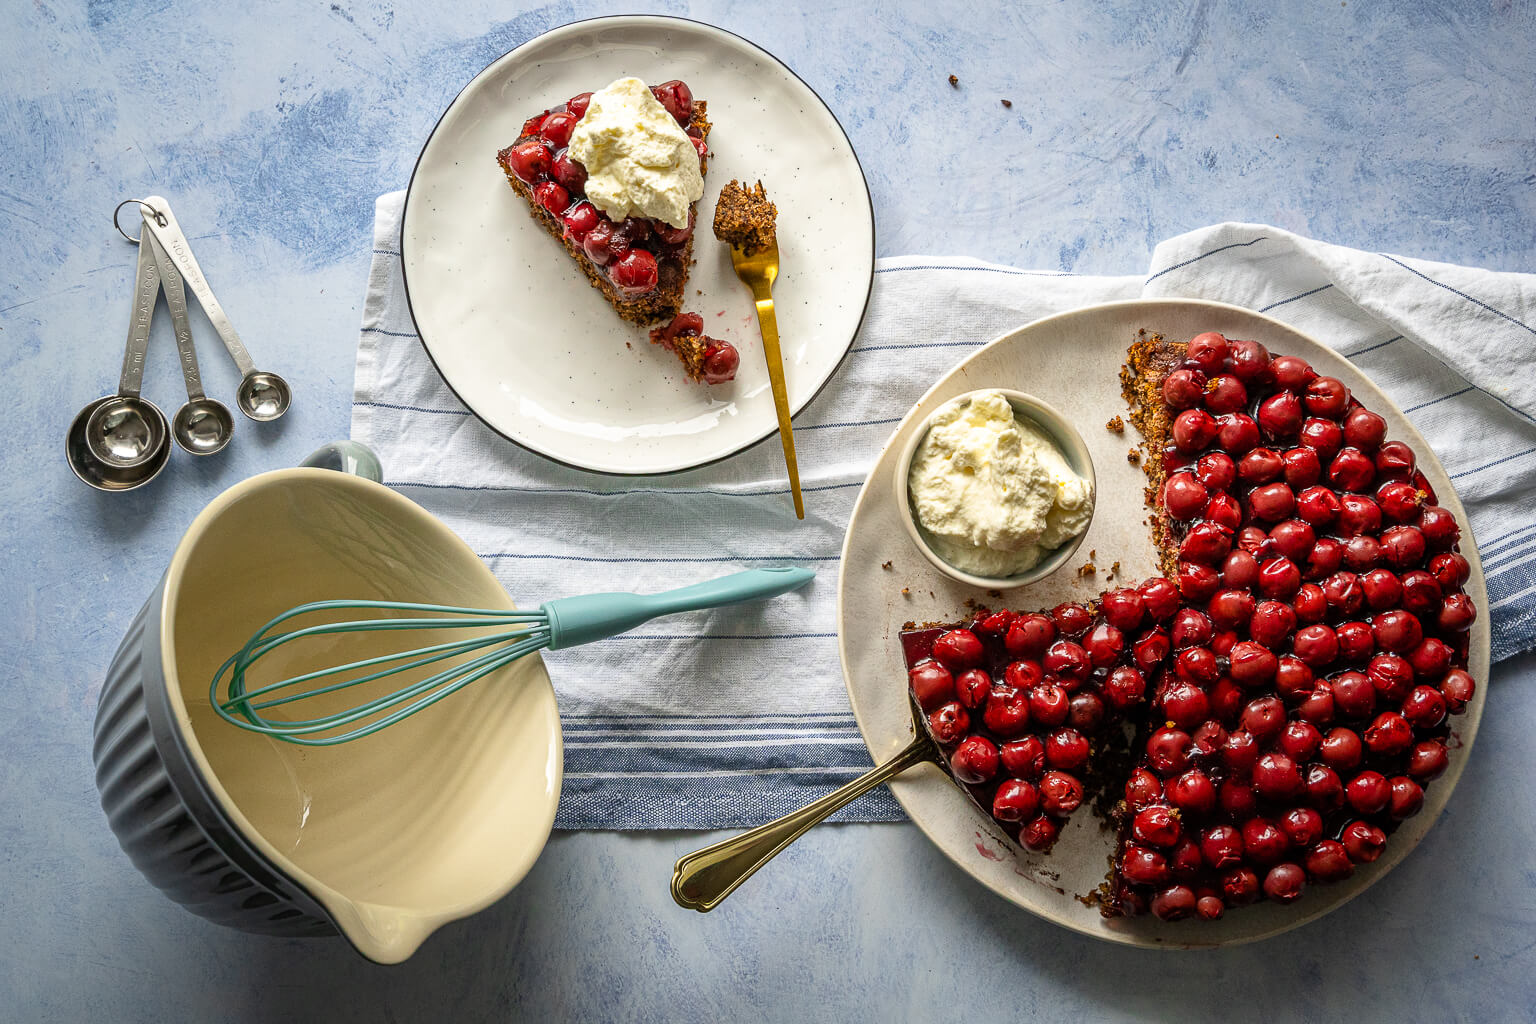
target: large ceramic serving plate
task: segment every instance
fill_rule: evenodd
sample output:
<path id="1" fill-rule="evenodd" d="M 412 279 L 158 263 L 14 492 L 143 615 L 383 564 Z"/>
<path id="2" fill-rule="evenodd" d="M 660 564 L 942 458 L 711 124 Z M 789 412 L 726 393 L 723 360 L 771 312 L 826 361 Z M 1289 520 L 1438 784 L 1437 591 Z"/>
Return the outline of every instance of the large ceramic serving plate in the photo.
<path id="1" fill-rule="evenodd" d="M 1107 920 L 1078 898 L 1095 890 L 1106 876 L 1115 839 L 1085 807 L 1074 815 L 1051 854 L 1032 854 L 1011 843 L 987 815 L 932 765 L 923 765 L 890 784 L 892 791 L 914 821 L 957 865 L 1002 897 L 1063 926 L 1110 941 L 1150 947 L 1195 948 L 1249 942 L 1279 933 L 1326 914 L 1373 884 L 1411 852 L 1440 815 L 1465 765 L 1483 711 L 1490 654 L 1487 601 L 1481 566 L 1456 493 L 1427 443 L 1381 391 L 1345 359 L 1280 321 L 1238 307 L 1184 299 L 1110 303 L 1043 319 L 990 343 L 940 380 L 903 419 L 868 477 L 854 511 L 843 550 L 838 610 L 840 646 L 848 692 L 863 734 L 876 762 L 889 758 L 912 737 L 899 632 L 906 621 L 956 621 L 966 616 L 966 600 L 1018 609 L 1050 608 L 1066 599 L 1087 600 L 1109 585 L 1138 582 L 1154 573 L 1154 556 L 1143 498 L 1145 478 L 1126 453 L 1139 439 L 1130 425 L 1122 435 L 1105 429 L 1111 417 L 1126 415 L 1118 374 L 1128 347 L 1142 327 L 1182 341 L 1208 329 L 1263 342 L 1273 353 L 1303 356 L 1320 372 L 1343 380 L 1364 405 L 1386 418 L 1389 436 L 1409 442 L 1442 505 L 1454 512 L 1463 528 L 1461 547 L 1473 570 L 1466 589 L 1479 610 L 1471 637 L 1470 669 L 1480 684 L 1474 701 L 1453 722 L 1448 772 L 1427 787 L 1424 809 L 1397 829 L 1381 858 L 1340 883 L 1310 887 L 1302 900 L 1289 906 L 1264 903 L 1233 912 L 1218 921 Z M 1019 389 L 1048 400 L 1077 425 L 1092 453 L 1099 489 L 1095 519 L 1071 566 L 1038 584 L 995 597 L 954 582 L 933 569 L 913 546 L 901 524 L 893 491 L 893 464 L 908 435 L 938 405 L 959 393 L 990 386 Z M 1091 558 L 1097 573 L 1081 578 L 1072 569 Z M 1116 561 L 1120 566 L 1111 581 L 1105 575 Z"/>
<path id="2" fill-rule="evenodd" d="M 410 310 L 426 349 L 449 386 L 480 419 L 503 435 L 552 459 L 599 472 L 646 475 L 686 469 L 728 456 L 772 434 L 777 426 L 765 360 L 750 295 L 732 272 L 728 248 L 714 239 L 711 227 L 718 190 L 731 178 L 762 182 L 777 206 L 781 271 L 774 294 L 792 412 L 803 409 L 837 369 L 861 321 L 873 281 L 874 227 L 868 187 L 847 137 L 826 105 L 786 66 L 753 44 L 720 29 L 671 17 L 627 16 L 573 23 L 540 36 L 498 59 L 471 81 L 449 107 L 423 149 L 409 186 L 402 224 L 402 260 Z M 703 314 L 706 334 L 733 342 L 743 358 L 735 382 L 709 387 L 688 381 L 674 356 L 648 341 L 645 329 L 623 322 L 507 184 L 495 154 L 515 140 L 526 117 L 629 74 L 653 84 L 680 78 L 709 106 L 711 149 L 684 308 Z"/>

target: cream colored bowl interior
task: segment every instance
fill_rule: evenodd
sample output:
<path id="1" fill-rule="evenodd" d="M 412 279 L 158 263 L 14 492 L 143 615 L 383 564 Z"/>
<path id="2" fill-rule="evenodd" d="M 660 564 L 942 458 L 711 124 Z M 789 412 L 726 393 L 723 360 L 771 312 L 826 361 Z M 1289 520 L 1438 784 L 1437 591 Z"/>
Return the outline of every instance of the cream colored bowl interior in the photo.
<path id="1" fill-rule="evenodd" d="M 321 902 L 360 951 L 381 963 L 403 961 L 438 925 L 479 910 L 510 890 L 532 865 L 550 832 L 560 787 L 562 754 L 554 695 L 541 660 L 533 655 L 478 681 L 432 708 L 370 737 L 329 748 L 300 747 L 235 728 L 213 714 L 208 687 L 217 668 L 271 617 L 299 603 L 334 598 L 380 599 L 490 608 L 513 608 L 508 595 L 465 543 L 420 507 L 378 484 L 326 470 L 297 469 L 262 475 L 226 492 L 198 517 L 175 554 L 167 584 L 163 620 L 166 681 L 188 746 L 229 816 L 266 855 Z M 410 631 L 344 635 L 272 655 L 283 676 L 465 635 Z M 300 718 L 329 708 L 311 704 Z M 335 618 L 372 617 L 355 611 Z"/>

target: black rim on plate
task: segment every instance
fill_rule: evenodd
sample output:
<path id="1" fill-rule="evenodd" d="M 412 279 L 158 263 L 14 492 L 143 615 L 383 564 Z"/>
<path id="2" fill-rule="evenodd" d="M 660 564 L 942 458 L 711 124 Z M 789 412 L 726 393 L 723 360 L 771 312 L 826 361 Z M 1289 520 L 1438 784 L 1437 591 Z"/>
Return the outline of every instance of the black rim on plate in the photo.
<path id="1" fill-rule="evenodd" d="M 409 313 L 418 340 L 440 378 L 469 413 L 499 436 L 538 457 L 569 468 L 605 476 L 628 477 L 670 476 L 710 466 L 755 448 L 778 433 L 776 422 L 761 436 L 725 453 L 694 464 L 674 469 L 633 472 L 594 469 L 568 461 L 539 450 L 496 427 L 460 394 L 437 363 L 414 310 L 405 247 L 405 224 L 413 186 L 425 155 L 445 118 L 463 95 L 500 61 L 552 33 L 581 25 L 596 25 L 603 22 L 640 19 L 662 25 L 673 23 L 700 27 L 726 35 L 743 43 L 777 63 L 816 98 L 841 133 L 863 182 L 870 211 L 869 263 L 870 271 L 863 304 L 854 331 L 854 337 L 863 327 L 873 289 L 876 234 L 873 201 L 865 173 L 846 131 L 827 102 L 786 63 L 754 42 L 726 29 L 697 20 L 661 15 L 619 15 L 584 19 L 559 26 L 527 40 L 493 60 L 458 91 L 435 123 L 414 164 L 401 212 L 401 274 Z M 810 407 L 842 368 L 853 346 L 852 339 L 830 371 L 797 411 L 791 413 L 792 418 Z"/>

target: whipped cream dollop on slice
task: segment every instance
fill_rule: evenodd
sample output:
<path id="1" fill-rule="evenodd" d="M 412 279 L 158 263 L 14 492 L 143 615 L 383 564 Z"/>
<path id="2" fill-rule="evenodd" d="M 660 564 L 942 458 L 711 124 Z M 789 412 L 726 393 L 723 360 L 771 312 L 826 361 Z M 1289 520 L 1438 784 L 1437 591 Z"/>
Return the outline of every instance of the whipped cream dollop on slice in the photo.
<path id="1" fill-rule="evenodd" d="M 615 222 L 634 215 L 663 221 L 679 229 L 688 225 L 689 206 L 704 195 L 699 155 L 688 135 L 640 79 L 626 76 L 593 93 L 588 108 L 572 132 L 568 153 L 587 170 L 586 195 L 600 211 Z"/>
<path id="2" fill-rule="evenodd" d="M 1056 444 L 1034 424 L 1018 417 L 1005 395 L 996 391 L 983 391 L 945 403 L 930 419 L 928 433 L 915 452 L 908 478 L 909 500 L 934 552 L 956 569 L 982 576 L 1002 578 L 1028 571 L 1052 550 L 1085 531 L 1091 518 L 1094 498 L 1092 484 L 1072 470 Z"/>

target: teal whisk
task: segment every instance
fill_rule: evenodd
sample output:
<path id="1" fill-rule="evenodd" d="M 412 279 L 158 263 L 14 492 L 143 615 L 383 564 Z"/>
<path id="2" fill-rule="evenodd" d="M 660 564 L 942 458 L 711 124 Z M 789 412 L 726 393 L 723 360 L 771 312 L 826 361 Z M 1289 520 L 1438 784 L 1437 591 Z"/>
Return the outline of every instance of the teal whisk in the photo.
<path id="1" fill-rule="evenodd" d="M 517 659 L 542 649 L 559 650 L 617 635 L 659 616 L 769 598 L 795 590 L 814 578 L 813 570 L 793 567 L 750 570 L 659 594 L 603 593 L 552 600 L 531 611 L 472 609 L 426 604 L 363 600 L 333 600 L 302 604 L 272 619 L 216 671 L 209 690 L 212 707 L 223 719 L 240 728 L 303 746 L 330 746 L 369 736 L 430 706 Z M 247 690 L 247 674 L 260 660 L 285 645 L 327 635 L 382 631 L 467 628 L 505 625 L 508 629 L 320 669 Z M 271 719 L 262 712 L 376 682 L 463 655 L 470 657 L 382 695 L 311 719 Z M 332 622 L 278 631 L 278 627 L 300 616 L 339 610 L 387 611 L 417 613 L 408 616 Z"/>

